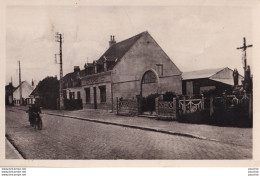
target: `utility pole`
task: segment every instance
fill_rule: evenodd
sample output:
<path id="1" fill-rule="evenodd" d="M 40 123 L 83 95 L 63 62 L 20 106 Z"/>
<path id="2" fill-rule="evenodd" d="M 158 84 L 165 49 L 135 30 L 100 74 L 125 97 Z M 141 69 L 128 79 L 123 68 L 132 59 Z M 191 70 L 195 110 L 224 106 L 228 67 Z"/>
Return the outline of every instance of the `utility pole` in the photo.
<path id="1" fill-rule="evenodd" d="M 19 63 L 19 80 L 20 94 L 20 105 L 22 105 L 22 91 L 21 78 L 21 72 L 20 61 L 18 61 Z"/>
<path id="2" fill-rule="evenodd" d="M 243 46 L 241 47 L 236 48 L 239 49 L 237 50 L 242 49 L 243 54 L 242 58 L 243 62 L 244 74 L 244 78 L 246 76 L 247 62 L 246 53 L 246 49 L 250 47 L 253 47 L 253 45 L 246 45 L 246 39 L 244 36 L 243 41 Z"/>
<path id="3" fill-rule="evenodd" d="M 56 55 L 59 55 L 60 57 L 60 62 L 57 64 L 60 64 L 60 79 L 59 94 L 59 108 L 60 110 L 64 109 L 64 105 L 63 92 L 63 67 L 62 63 L 63 65 L 62 58 L 62 47 L 63 39 L 62 34 L 61 34 L 57 32 L 56 33 L 56 42 L 59 42 L 60 46 L 60 53 L 58 54 L 55 54 L 55 57 L 56 59 Z"/>

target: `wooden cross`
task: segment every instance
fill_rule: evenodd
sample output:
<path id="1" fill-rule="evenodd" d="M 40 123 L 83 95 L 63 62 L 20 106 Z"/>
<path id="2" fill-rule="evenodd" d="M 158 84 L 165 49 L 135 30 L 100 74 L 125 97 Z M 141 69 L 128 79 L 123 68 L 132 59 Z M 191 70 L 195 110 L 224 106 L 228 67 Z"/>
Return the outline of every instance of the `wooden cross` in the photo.
<path id="1" fill-rule="evenodd" d="M 244 59 L 243 57 L 244 65 L 244 71 L 246 71 L 247 64 L 246 55 L 246 49 L 249 47 L 253 47 L 253 45 L 248 45 L 247 47 L 246 43 L 246 39 L 244 36 L 243 41 L 243 46 L 241 47 L 236 48 L 238 49 L 242 49 L 242 52 L 244 52 Z"/>

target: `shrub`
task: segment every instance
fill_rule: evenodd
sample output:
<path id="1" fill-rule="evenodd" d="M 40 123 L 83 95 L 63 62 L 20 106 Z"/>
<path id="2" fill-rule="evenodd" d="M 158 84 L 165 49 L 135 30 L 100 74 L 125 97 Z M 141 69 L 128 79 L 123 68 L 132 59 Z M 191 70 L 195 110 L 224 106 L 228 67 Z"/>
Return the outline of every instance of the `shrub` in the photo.
<path id="1" fill-rule="evenodd" d="M 175 98 L 178 96 L 173 92 L 169 92 L 167 91 L 163 96 L 163 101 L 172 101 L 174 97 Z"/>

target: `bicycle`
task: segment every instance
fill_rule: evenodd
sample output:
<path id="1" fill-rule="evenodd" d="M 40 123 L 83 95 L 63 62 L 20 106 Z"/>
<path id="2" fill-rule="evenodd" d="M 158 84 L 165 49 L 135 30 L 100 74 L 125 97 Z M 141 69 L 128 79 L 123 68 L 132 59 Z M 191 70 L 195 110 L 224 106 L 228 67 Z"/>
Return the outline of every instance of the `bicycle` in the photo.
<path id="1" fill-rule="evenodd" d="M 40 130 L 42 130 L 42 127 L 43 125 L 41 117 L 39 113 L 35 113 L 35 121 L 34 128 Z"/>

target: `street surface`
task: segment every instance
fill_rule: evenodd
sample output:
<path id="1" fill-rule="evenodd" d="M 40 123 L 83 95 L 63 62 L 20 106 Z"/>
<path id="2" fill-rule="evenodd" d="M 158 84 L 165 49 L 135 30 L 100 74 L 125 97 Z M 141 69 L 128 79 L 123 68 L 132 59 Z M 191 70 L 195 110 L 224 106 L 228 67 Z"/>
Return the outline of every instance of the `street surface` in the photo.
<path id="1" fill-rule="evenodd" d="M 25 159 L 248 159 L 252 158 L 252 148 L 244 146 L 212 141 L 196 139 L 193 138 L 167 134 L 131 128 L 92 122 L 44 114 L 42 115 L 43 127 L 41 131 L 36 130 L 30 127 L 27 114 L 23 111 L 14 109 L 6 109 L 6 134 L 8 138 L 15 146 Z"/>

